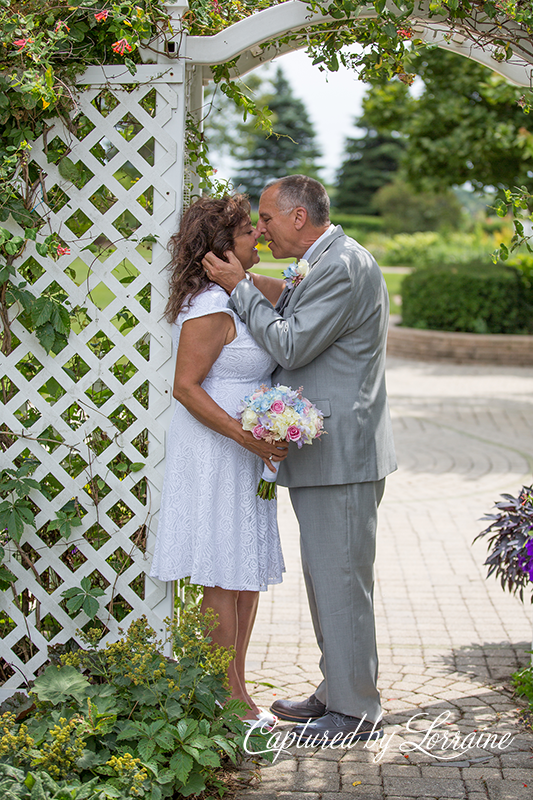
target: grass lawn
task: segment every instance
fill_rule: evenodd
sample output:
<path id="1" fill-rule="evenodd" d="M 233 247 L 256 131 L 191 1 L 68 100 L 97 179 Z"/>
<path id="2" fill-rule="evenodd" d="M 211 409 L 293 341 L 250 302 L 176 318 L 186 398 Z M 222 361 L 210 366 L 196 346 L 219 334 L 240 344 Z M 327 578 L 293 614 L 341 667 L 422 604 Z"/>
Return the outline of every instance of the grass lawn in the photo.
<path id="1" fill-rule="evenodd" d="M 278 267 L 277 264 L 284 264 L 293 263 L 295 259 L 291 258 L 276 261 L 269 250 L 265 251 L 260 245 L 259 250 L 261 258 L 261 263 L 254 267 L 251 271 L 260 274 L 269 275 L 274 277 L 281 278 L 284 267 Z M 405 273 L 399 273 L 385 272 L 384 275 L 389 294 L 390 302 L 390 314 L 401 314 L 401 307 L 396 303 L 395 298 L 401 294 L 401 283 L 405 276 Z"/>

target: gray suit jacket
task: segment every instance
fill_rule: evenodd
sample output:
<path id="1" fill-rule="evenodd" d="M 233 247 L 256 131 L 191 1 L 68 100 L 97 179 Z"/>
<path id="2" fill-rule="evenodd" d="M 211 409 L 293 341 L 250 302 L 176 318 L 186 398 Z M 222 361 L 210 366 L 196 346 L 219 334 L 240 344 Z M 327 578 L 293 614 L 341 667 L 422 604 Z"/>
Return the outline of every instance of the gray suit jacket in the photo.
<path id="1" fill-rule="evenodd" d="M 295 389 L 303 385 L 303 394 L 323 410 L 326 435 L 311 445 L 305 445 L 300 449 L 291 444 L 288 458 L 281 464 L 278 482 L 288 487 L 345 484 L 379 480 L 397 468 L 385 384 L 385 352 L 389 310 L 388 294 L 381 271 L 372 255 L 337 226 L 312 254 L 309 273 L 295 289 L 285 289 L 275 309 L 250 281 L 240 281 L 228 303 L 243 320 L 256 340 L 279 364 L 273 375 L 273 382 L 288 385 Z"/>

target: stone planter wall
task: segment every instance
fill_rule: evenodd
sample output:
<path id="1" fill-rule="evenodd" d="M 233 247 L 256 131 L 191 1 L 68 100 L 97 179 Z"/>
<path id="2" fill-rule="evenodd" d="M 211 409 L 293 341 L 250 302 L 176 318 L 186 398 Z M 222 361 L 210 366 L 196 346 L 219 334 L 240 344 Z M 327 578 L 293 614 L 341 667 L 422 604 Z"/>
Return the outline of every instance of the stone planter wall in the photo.
<path id="1" fill-rule="evenodd" d="M 524 366 L 533 366 L 533 336 L 497 334 L 481 334 L 435 331 L 399 327 L 400 317 L 391 317 L 389 329 L 387 348 L 387 355 L 410 359 L 429 361 L 447 361 L 453 363 L 467 363 Z"/>

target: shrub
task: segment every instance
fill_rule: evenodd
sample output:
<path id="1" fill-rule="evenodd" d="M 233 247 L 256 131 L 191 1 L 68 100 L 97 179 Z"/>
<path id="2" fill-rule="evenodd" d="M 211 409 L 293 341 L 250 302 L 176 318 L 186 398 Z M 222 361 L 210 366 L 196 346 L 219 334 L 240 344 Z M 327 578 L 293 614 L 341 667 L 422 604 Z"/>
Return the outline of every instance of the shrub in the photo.
<path id="1" fill-rule="evenodd" d="M 503 499 L 495 503 L 498 513 L 488 513 L 481 519 L 490 520 L 489 526 L 474 538 L 474 542 L 487 535 L 489 554 L 484 563 L 488 567 L 487 578 L 494 574 L 500 581 L 502 588 L 519 595 L 522 602 L 524 589 L 533 589 L 533 486 L 523 486 L 517 497 L 506 493 L 502 495 Z M 533 604 L 533 593 L 530 600 Z"/>
<path id="2" fill-rule="evenodd" d="M 467 264 L 446 264 L 421 268 L 406 276 L 402 285 L 402 324 L 408 327 L 437 330 L 482 333 L 524 334 L 533 332 L 533 292 L 520 271 L 498 264 L 474 262 Z"/>
<path id="3" fill-rule="evenodd" d="M 345 214 L 332 210 L 331 215 L 331 222 L 336 225 L 341 225 L 347 235 L 353 235 L 348 231 L 358 231 L 361 235 L 383 231 L 384 227 L 384 222 L 380 217 L 367 215 L 355 215 Z"/>
<path id="4" fill-rule="evenodd" d="M 149 800 L 196 795 L 213 788 L 220 796 L 225 790 L 217 774 L 225 757 L 234 762 L 242 749 L 248 729 L 238 717 L 245 704 L 228 698 L 226 672 L 233 653 L 212 644 L 209 635 L 216 623 L 212 611 L 205 615 L 193 609 L 181 613 L 180 622 L 170 628 L 177 659 L 161 656 L 161 644 L 143 617 L 133 622 L 124 638 L 103 648 L 91 644 L 91 631 L 87 638 L 90 647 L 62 655 L 59 664 L 50 664 L 36 680 L 29 700 L 20 694 L 2 704 L 0 722 L 0 796 L 32 800 L 60 798 L 75 800 L 122 800 L 137 797 Z M 265 750 L 265 735 L 254 731 L 248 741 L 258 743 L 258 750 Z"/>

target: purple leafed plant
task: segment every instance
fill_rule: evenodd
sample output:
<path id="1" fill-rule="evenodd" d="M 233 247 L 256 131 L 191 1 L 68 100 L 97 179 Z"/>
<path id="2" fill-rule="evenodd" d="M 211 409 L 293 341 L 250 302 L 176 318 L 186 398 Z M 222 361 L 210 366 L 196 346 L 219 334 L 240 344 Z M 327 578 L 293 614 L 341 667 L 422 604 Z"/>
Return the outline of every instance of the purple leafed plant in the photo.
<path id="1" fill-rule="evenodd" d="M 493 574 L 500 579 L 502 588 L 519 595 L 522 602 L 524 589 L 530 584 L 533 591 L 533 486 L 528 487 L 524 486 L 516 498 L 508 494 L 501 494 L 503 500 L 495 504 L 498 513 L 486 514 L 482 519 L 491 520 L 490 525 L 476 537 L 474 541 L 484 536 L 489 536 L 488 544 L 489 554 L 484 564 L 488 566 L 487 578 Z M 533 593 L 530 601 L 533 603 Z"/>

